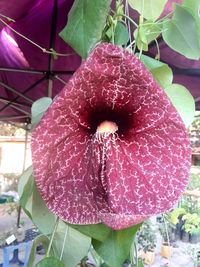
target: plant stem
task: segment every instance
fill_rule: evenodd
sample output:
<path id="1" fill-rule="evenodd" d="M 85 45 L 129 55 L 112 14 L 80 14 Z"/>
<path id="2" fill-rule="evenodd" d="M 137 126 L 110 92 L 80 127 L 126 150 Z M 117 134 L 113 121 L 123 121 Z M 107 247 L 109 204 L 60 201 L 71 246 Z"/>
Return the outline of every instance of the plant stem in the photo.
<path id="1" fill-rule="evenodd" d="M 137 28 L 138 26 L 138 24 L 128 16 L 124 14 L 117 14 L 119 15 L 115 15 L 115 17 L 123 17 L 127 19 Z"/>
<path id="2" fill-rule="evenodd" d="M 50 252 L 53 241 L 57 228 L 59 221 L 59 217 L 57 217 L 54 227 L 51 237 L 50 241 L 46 255 L 46 257 L 49 257 Z"/>
<path id="3" fill-rule="evenodd" d="M 15 22 L 15 20 L 11 18 L 0 13 L 0 16 L 7 19 L 9 21 Z"/>
<path id="4" fill-rule="evenodd" d="M 162 215 L 164 223 L 166 233 L 168 246 L 170 246 L 169 233 L 168 232 L 166 220 L 164 216 L 165 215 Z M 169 262 L 169 267 L 171 267 L 171 253 L 170 251 Z"/>
<path id="5" fill-rule="evenodd" d="M 140 59 L 142 54 L 143 48 L 143 44 L 142 42 L 141 47 L 138 58 Z"/>
<path id="6" fill-rule="evenodd" d="M 69 228 L 69 227 L 70 226 L 66 225 L 67 228 L 66 229 L 64 238 L 63 243 L 62 249 L 61 252 L 60 259 L 61 261 L 63 256 L 65 244 L 66 243 L 66 239 Z"/>
<path id="7" fill-rule="evenodd" d="M 74 53 L 66 54 L 61 53 L 57 53 L 56 51 L 47 50 L 47 49 L 42 47 L 25 36 L 14 29 L 7 23 L 2 19 L 0 17 L 0 22 L 1 22 L 8 28 L 13 32 L 30 43 L 40 49 L 44 53 L 60 56 L 67 56 L 74 55 Z M 10 18 L 8 18 L 12 21 L 15 21 Z M 0 16 L 4 16 L 2 15 L 0 14 Z"/>
<path id="8" fill-rule="evenodd" d="M 157 51 L 157 59 L 160 60 L 160 50 L 159 45 L 157 39 L 154 39 L 155 43 L 156 43 Z"/>

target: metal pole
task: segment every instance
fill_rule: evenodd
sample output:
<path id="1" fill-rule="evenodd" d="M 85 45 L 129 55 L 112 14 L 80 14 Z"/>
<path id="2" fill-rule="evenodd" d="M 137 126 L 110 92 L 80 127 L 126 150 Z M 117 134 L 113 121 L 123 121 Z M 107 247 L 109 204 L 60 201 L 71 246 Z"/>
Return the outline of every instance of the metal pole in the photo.
<path id="1" fill-rule="evenodd" d="M 53 8 L 52 13 L 51 27 L 50 38 L 50 44 L 49 42 L 50 49 L 54 49 L 55 45 L 56 30 L 57 26 L 57 22 L 58 6 L 58 1 L 56 0 L 54 0 Z M 47 94 L 49 95 L 47 96 L 52 98 L 53 90 L 53 79 L 52 81 L 53 75 L 53 68 L 54 58 L 52 54 L 49 55 L 48 66 L 48 91 Z"/>
<path id="2" fill-rule="evenodd" d="M 23 69 L 12 68 L 4 67 L 0 67 L 0 73 L 1 71 L 6 72 L 12 72 L 27 73 L 34 74 L 43 75 L 41 74 L 46 75 L 48 71 L 46 70 L 39 70 Z M 73 71 L 67 71 L 61 70 L 57 70 L 52 72 L 55 74 L 72 74 L 75 72 Z"/>
<path id="3" fill-rule="evenodd" d="M 0 116 L 0 121 L 3 120 L 3 121 L 6 120 L 21 119 L 25 118 L 29 118 L 29 116 L 25 115 L 9 115 L 7 116 Z"/>
<path id="4" fill-rule="evenodd" d="M 19 92 L 15 89 L 9 86 L 2 82 L 0 82 L 0 86 L 1 85 L 7 89 L 8 90 L 14 93 L 28 101 L 28 102 L 33 103 L 34 101 L 28 97 L 24 96 L 25 95 Z"/>
<path id="5" fill-rule="evenodd" d="M 38 80 L 30 86 L 25 90 L 21 93 L 24 94 L 25 94 L 31 90 L 39 84 L 44 80 L 46 79 L 46 76 L 42 77 L 42 78 Z M 9 105 L 21 97 L 19 96 L 16 97 L 7 104 L 2 108 L 0 109 L 0 113 L 1 112 L 6 109 Z"/>
<path id="6" fill-rule="evenodd" d="M 4 67 L 0 67 L 0 71 L 11 72 L 25 73 L 36 74 L 44 74 L 42 75 L 46 74 L 46 71 L 40 70 L 23 69 L 14 68 Z"/>
<path id="7" fill-rule="evenodd" d="M 18 107 L 13 104 L 10 104 L 11 107 L 29 116 L 30 116 L 32 115 L 28 112 L 27 112 L 24 110 Z M 0 102 L 5 103 L 9 102 L 1 99 L 0 99 Z"/>

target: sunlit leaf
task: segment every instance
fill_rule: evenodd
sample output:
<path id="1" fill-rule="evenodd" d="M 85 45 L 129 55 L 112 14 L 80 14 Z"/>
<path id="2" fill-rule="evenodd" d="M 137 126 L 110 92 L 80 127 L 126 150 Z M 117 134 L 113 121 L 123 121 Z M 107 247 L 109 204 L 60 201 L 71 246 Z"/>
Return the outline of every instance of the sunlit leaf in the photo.
<path id="1" fill-rule="evenodd" d="M 24 191 L 24 188 L 33 172 L 32 166 L 29 167 L 24 171 L 20 177 L 18 185 L 18 192 L 20 199 Z"/>
<path id="2" fill-rule="evenodd" d="M 36 267 L 65 267 L 65 264 L 57 258 L 52 256 L 51 257 L 47 257 L 43 259 L 38 263 L 37 262 Z"/>
<path id="3" fill-rule="evenodd" d="M 114 43 L 117 45 L 123 45 L 127 44 L 129 37 L 129 35 L 128 30 L 126 26 L 120 22 L 118 22 L 116 27 L 115 30 L 114 39 Z"/>
<path id="4" fill-rule="evenodd" d="M 136 42 L 137 48 L 140 50 L 144 51 L 148 51 L 148 43 L 146 37 L 146 36 L 143 32 L 143 28 L 139 28 L 139 31 L 137 28 L 134 32 L 134 38 Z"/>
<path id="5" fill-rule="evenodd" d="M 194 18 L 187 9 L 187 8 L 177 5 L 175 5 L 174 14 L 173 18 L 163 24 L 163 33 L 162 33 L 164 41 L 174 50 L 178 52 L 186 57 L 190 59 L 199 59 L 200 57 L 200 49 L 197 32 L 197 28 L 196 23 Z"/>
<path id="6" fill-rule="evenodd" d="M 32 207 L 32 219 L 34 223 L 42 233 L 46 234 L 50 234 L 52 231 L 55 223 L 56 217 L 51 211 L 49 211 L 40 195 L 36 186 L 35 184 L 34 186 L 33 192 Z"/>
<path id="7" fill-rule="evenodd" d="M 134 32 L 134 37 L 136 41 L 137 46 L 139 50 L 148 51 L 148 45 L 160 35 L 162 31 L 162 25 L 154 22 L 149 21 L 145 21 L 143 24 L 139 25 L 139 26 Z"/>
<path id="8" fill-rule="evenodd" d="M 155 79 L 162 88 L 166 88 L 168 86 L 172 84 L 173 76 L 173 74 L 171 68 L 166 64 L 152 58 L 144 55 L 143 56 L 142 54 L 140 59 L 149 70 L 151 72 Z M 136 55 L 138 55 L 137 53 Z"/>
<path id="9" fill-rule="evenodd" d="M 83 257 L 87 256 L 88 251 L 91 244 L 91 238 L 90 238 L 74 229 L 65 223 L 61 221 L 60 220 L 54 237 L 53 243 L 53 247 L 55 252 L 57 256 L 59 255 L 60 257 L 63 246 L 64 246 L 63 254 L 62 259 L 65 263 L 67 267 L 74 267 L 80 262 Z M 64 243 L 65 236 L 66 234 L 66 240 Z"/>
<path id="10" fill-rule="evenodd" d="M 160 16 L 164 9 L 165 5 L 167 2 L 167 0 L 128 0 L 129 5 L 134 9 L 138 11 L 144 18 L 148 20 L 155 21 Z M 143 4 L 144 2 L 144 6 Z"/>
<path id="11" fill-rule="evenodd" d="M 193 98 L 189 91 L 183 86 L 179 84 L 173 84 L 164 89 L 166 93 L 177 110 L 186 126 L 187 127 L 191 124 L 194 118 L 195 112 L 195 103 Z"/>
<path id="12" fill-rule="evenodd" d="M 129 258 L 130 249 L 136 233 L 140 225 L 135 225 L 135 226 L 125 229 L 116 231 L 112 230 L 108 236 L 107 239 L 102 242 L 95 240 L 92 241 L 94 248 L 97 252 L 102 258 L 108 266 L 110 266 L 121 267 L 124 261 Z"/>
<path id="13" fill-rule="evenodd" d="M 97 44 L 101 39 L 102 32 L 106 23 L 106 19 L 109 11 L 111 0 L 100 0 L 102 1 L 96 0 L 89 1 L 83 0 L 75 0 L 73 5 L 69 13 L 67 25 L 65 27 L 60 33 L 60 35 L 64 41 L 70 45 L 82 58 L 86 58 L 91 49 Z"/>
<path id="14" fill-rule="evenodd" d="M 27 267 L 33 267 L 33 266 L 35 259 L 38 245 L 42 245 L 45 251 L 46 252 L 47 252 L 49 243 L 49 240 L 47 236 L 43 235 L 41 235 L 37 236 L 34 240 L 31 248 L 31 252 L 30 253 Z M 53 250 L 51 250 L 52 255 L 53 254 Z"/>
<path id="15" fill-rule="evenodd" d="M 90 237 L 94 239 L 98 240 L 102 242 L 106 239 L 111 231 L 112 231 L 111 228 L 110 228 L 103 224 L 95 224 L 91 225 L 91 224 L 89 225 L 69 225 L 73 228 Z"/>
<path id="16" fill-rule="evenodd" d="M 198 38 L 199 44 L 200 46 L 200 0 L 184 0 L 183 2 L 183 6 L 187 8 L 187 9 L 195 19 L 198 30 L 197 31 Z"/>
<path id="17" fill-rule="evenodd" d="M 32 118 L 32 128 L 34 128 L 38 123 L 48 108 L 51 104 L 52 103 L 52 99 L 48 97 L 44 97 L 42 98 L 41 98 L 33 103 L 31 110 Z"/>
<path id="18" fill-rule="evenodd" d="M 18 191 L 20 202 L 20 204 L 24 210 L 27 215 L 31 218 L 31 210 L 29 206 L 28 208 L 28 205 L 31 200 L 33 188 L 33 183 L 34 185 L 32 173 L 33 172 L 32 167 L 31 165 L 29 168 L 25 170 L 23 174 L 21 176 L 18 185 Z"/>

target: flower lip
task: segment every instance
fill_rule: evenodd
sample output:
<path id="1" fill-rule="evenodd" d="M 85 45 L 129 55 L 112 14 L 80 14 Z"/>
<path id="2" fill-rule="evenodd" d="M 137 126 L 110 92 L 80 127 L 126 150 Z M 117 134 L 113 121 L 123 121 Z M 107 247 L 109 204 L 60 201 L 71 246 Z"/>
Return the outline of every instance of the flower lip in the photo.
<path id="1" fill-rule="evenodd" d="M 113 127 L 114 127 L 112 133 L 117 132 L 119 136 L 125 135 L 129 133 L 128 132 L 133 126 L 133 120 L 134 114 L 130 113 L 128 109 L 124 107 L 120 108 L 116 105 L 114 109 L 110 107 L 105 107 L 105 105 L 104 105 L 102 106 L 101 106 L 91 110 L 87 119 L 87 123 L 89 124 L 91 133 L 94 134 L 98 132 L 103 132 L 100 128 L 100 131 L 99 130 L 99 126 L 103 123 L 107 121 L 107 122 L 111 122 Z"/>

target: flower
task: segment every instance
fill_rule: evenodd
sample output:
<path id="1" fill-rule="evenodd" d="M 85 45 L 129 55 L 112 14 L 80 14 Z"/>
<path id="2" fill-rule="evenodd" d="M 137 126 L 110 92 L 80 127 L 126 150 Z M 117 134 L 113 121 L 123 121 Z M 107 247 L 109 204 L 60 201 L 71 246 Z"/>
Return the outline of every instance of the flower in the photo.
<path id="1" fill-rule="evenodd" d="M 33 165 L 36 184 L 48 208 L 68 223 L 77 224 L 93 224 L 102 222 L 114 229 L 122 229 L 138 223 L 151 216 L 169 210 L 177 202 L 188 181 L 191 152 L 187 131 L 179 115 L 164 92 L 155 81 L 150 73 L 138 59 L 123 49 L 111 44 L 101 44 L 94 49 L 86 60 L 76 72 L 62 91 L 56 98 L 32 134 L 32 143 Z"/>

